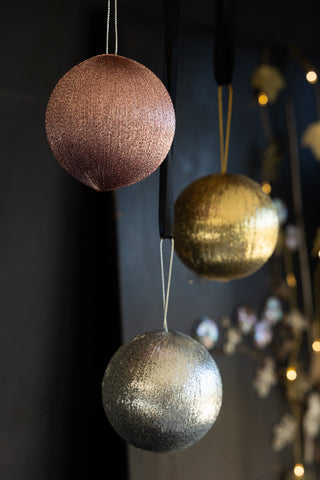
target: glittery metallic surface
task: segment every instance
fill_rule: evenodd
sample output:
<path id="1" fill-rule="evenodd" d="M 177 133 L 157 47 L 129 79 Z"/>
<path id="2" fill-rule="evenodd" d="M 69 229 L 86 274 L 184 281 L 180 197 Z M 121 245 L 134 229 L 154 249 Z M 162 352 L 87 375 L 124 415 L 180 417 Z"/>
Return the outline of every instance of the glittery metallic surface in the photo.
<path id="1" fill-rule="evenodd" d="M 169 452 L 184 449 L 201 439 L 210 429 L 219 413 L 222 400 L 222 386 L 220 374 L 214 361 L 208 352 L 199 342 L 184 334 L 172 331 L 156 331 L 140 335 L 121 346 L 111 359 L 104 375 L 102 386 L 103 405 L 110 423 L 121 437 L 134 446 L 146 450 L 157 452 Z"/>
<path id="2" fill-rule="evenodd" d="M 78 180 L 99 191 L 111 190 L 136 183 L 154 172 L 165 158 L 171 146 L 175 130 L 175 117 L 174 110 L 169 94 L 159 78 L 144 66 L 132 60 L 117 55 L 100 55 L 91 58 L 77 65 L 64 75 L 54 89 L 49 100 L 46 113 L 46 127 L 47 137 L 54 156 L 63 167 Z"/>
<path id="3" fill-rule="evenodd" d="M 178 255 L 184 264 L 200 276 L 215 280 L 228 280 L 248 276 L 257 270 L 266 262 L 273 252 L 277 241 L 279 226 L 278 215 L 269 196 L 263 192 L 259 184 L 244 176 L 233 174 L 215 174 L 198 179 L 186 188 L 180 195 L 175 204 L 175 247 Z"/>

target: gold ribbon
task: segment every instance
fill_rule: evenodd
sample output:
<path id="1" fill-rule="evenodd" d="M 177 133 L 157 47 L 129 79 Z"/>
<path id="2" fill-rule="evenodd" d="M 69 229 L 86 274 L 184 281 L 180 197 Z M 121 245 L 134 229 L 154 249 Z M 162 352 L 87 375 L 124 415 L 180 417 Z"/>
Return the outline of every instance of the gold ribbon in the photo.
<path id="1" fill-rule="evenodd" d="M 222 92 L 223 86 L 218 86 L 218 97 L 219 119 L 219 124 L 220 146 L 220 155 L 221 173 L 225 174 L 227 170 L 228 156 L 229 150 L 230 132 L 232 111 L 233 89 L 230 83 L 228 86 L 228 110 L 227 117 L 226 134 L 226 138 L 224 139 L 223 115 Z"/>

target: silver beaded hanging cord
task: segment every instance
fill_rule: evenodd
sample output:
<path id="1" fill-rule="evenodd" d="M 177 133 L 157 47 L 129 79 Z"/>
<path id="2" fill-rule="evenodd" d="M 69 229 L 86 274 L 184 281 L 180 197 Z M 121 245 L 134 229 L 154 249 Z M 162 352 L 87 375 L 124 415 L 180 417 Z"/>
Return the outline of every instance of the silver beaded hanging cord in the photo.
<path id="1" fill-rule="evenodd" d="M 106 36 L 106 54 L 110 53 L 109 52 L 109 40 L 110 26 L 111 6 L 111 0 L 108 0 L 107 5 L 107 15 Z M 118 23 L 117 4 L 117 0 L 114 0 L 114 15 L 115 35 L 115 53 L 113 54 L 117 55 L 118 53 Z"/>
<path id="2" fill-rule="evenodd" d="M 109 34 L 110 16 L 110 0 L 108 0 L 107 5 L 107 17 L 106 34 L 106 54 L 110 53 L 109 52 Z"/>
<path id="3" fill-rule="evenodd" d="M 174 249 L 174 239 L 172 238 L 169 239 L 171 243 L 171 250 L 169 264 L 167 291 L 166 288 L 164 274 L 163 248 L 163 238 L 161 238 L 160 243 L 160 256 L 161 272 L 162 284 L 163 306 L 163 317 L 164 315 L 163 323 L 163 327 L 166 332 L 168 331 L 167 320 L 168 305 L 170 289 L 172 273 L 172 269 Z"/>
<path id="4" fill-rule="evenodd" d="M 118 53 L 118 22 L 117 5 L 117 0 L 114 1 L 114 5 L 115 29 L 115 55 L 119 54 Z"/>

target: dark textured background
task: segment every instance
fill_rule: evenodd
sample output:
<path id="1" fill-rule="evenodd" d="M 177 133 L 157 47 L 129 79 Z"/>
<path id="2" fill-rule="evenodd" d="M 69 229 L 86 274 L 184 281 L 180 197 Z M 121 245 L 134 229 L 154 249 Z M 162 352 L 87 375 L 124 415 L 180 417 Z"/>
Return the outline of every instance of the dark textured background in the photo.
<path id="1" fill-rule="evenodd" d="M 250 387 L 256 364 L 245 357 L 216 357 L 224 382 L 224 403 L 219 419 L 207 437 L 185 452 L 169 455 L 154 455 L 131 449 L 127 466 L 127 448 L 112 430 L 105 418 L 100 401 L 100 384 L 106 364 L 121 341 L 143 331 L 161 327 L 161 291 L 158 246 L 157 204 L 158 172 L 139 184 L 121 190 L 116 195 L 97 193 L 78 183 L 61 169 L 50 152 L 44 132 L 44 114 L 50 92 L 60 77 L 79 61 L 104 51 L 105 2 L 99 0 L 35 1 L 28 3 L 14 0 L 1 6 L 0 20 L 1 62 L 0 94 L 1 98 L 0 234 L 0 478 L 7 480 L 45 480 L 110 477 L 111 468 L 116 468 L 115 478 L 136 480 L 153 479 L 277 480 L 291 461 L 290 449 L 275 455 L 270 448 L 272 426 L 287 409 L 281 390 L 277 387 L 266 400 L 259 400 Z M 259 178 L 259 169 L 252 166 L 253 153 L 266 146 L 261 127 L 259 113 L 250 88 L 250 76 L 266 46 L 272 47 L 272 58 L 284 71 L 288 84 L 288 92 L 295 102 L 299 135 L 316 118 L 314 91 L 304 80 L 302 68 L 287 56 L 287 46 L 292 43 L 318 64 L 320 45 L 318 38 L 319 2 L 262 2 L 239 1 L 234 86 L 235 92 L 229 170 Z M 206 0 L 194 2 L 182 0 L 182 15 L 177 100 L 177 125 L 174 160 L 174 196 L 195 178 L 219 169 L 216 85 L 213 76 L 213 2 Z M 195 318 L 206 312 L 218 321 L 238 303 L 249 302 L 255 309 L 271 289 L 268 265 L 246 280 L 224 284 L 198 280 L 175 257 L 168 326 L 188 333 Z M 163 19 L 162 2 L 119 0 L 119 53 L 144 64 L 161 77 L 163 64 Z M 300 151 L 305 212 L 309 246 L 318 224 L 320 164 L 304 149 Z M 275 128 L 281 134 L 285 129 L 284 94 L 272 111 Z M 287 167 L 285 162 L 280 184 L 275 187 L 275 193 L 282 192 L 290 198 Z"/>

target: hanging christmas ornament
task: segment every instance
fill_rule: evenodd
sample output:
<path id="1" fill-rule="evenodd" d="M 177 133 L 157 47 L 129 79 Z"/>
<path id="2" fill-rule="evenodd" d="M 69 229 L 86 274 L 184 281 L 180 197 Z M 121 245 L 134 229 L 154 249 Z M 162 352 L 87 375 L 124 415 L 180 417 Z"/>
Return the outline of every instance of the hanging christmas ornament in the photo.
<path id="1" fill-rule="evenodd" d="M 244 176 L 232 174 L 215 174 L 197 180 L 185 189 L 180 195 L 175 204 L 175 232 L 176 252 L 184 264 L 200 276 L 214 280 L 227 280 L 245 277 L 257 271 L 268 259 L 272 254 L 276 245 L 278 234 L 278 216 L 269 196 L 262 191 L 259 184 Z"/>
<path id="2" fill-rule="evenodd" d="M 227 280 L 241 278 L 249 275 L 256 271 L 266 262 L 273 252 L 277 242 L 279 223 L 277 212 L 269 196 L 263 192 L 260 185 L 249 178 L 242 175 L 226 173 L 228 156 L 231 117 L 232 95 L 232 89 L 229 85 L 229 104 L 225 146 L 223 140 L 222 91 L 220 86 L 218 90 L 221 164 L 221 173 L 211 175 L 198 179 L 186 188 L 180 195 L 175 204 L 175 240 L 177 253 L 184 264 L 200 276 L 213 280 Z"/>
<path id="3" fill-rule="evenodd" d="M 165 169 L 161 166 L 159 203 L 160 257 L 163 304 L 163 331 L 147 332 L 134 338 L 120 347 L 110 361 L 103 378 L 102 389 L 103 406 L 110 423 L 122 438 L 136 447 L 155 452 L 169 452 L 184 449 L 201 439 L 211 427 L 220 411 L 222 398 L 222 386 L 221 379 L 217 366 L 208 352 L 199 342 L 184 334 L 167 329 L 167 315 L 174 249 L 172 233 L 170 201 L 171 197 L 170 169 L 168 163 Z M 165 283 L 163 253 L 163 241 L 167 237 L 171 244 L 167 289 Z M 173 8 L 172 2 L 166 2 L 166 8 Z"/>
<path id="4" fill-rule="evenodd" d="M 135 447 L 155 452 L 170 452 L 187 448 L 199 440 L 209 431 L 220 411 L 222 399 L 222 386 L 220 374 L 216 365 L 210 354 L 199 342 L 184 334 L 167 329 L 167 313 L 173 253 L 173 239 L 171 252 L 167 292 L 165 294 L 165 288 L 161 238 L 161 266 L 164 304 L 164 330 L 145 333 L 134 338 L 120 347 L 110 361 L 104 375 L 102 386 L 102 394 L 104 410 L 112 426 L 121 437 Z"/>
<path id="5" fill-rule="evenodd" d="M 133 339 L 122 346 L 111 359 L 104 376 L 102 387 L 104 409 L 111 424 L 120 436 L 135 447 L 156 452 L 169 452 L 184 449 L 201 439 L 209 431 L 220 411 L 222 396 L 221 378 L 216 365 L 209 353 L 199 342 L 184 334 L 172 331 L 148 332 Z"/>
<path id="6" fill-rule="evenodd" d="M 78 180 L 98 191 L 112 190 L 138 182 L 153 173 L 165 158 L 171 146 L 175 130 L 175 117 L 174 110 L 169 94 L 160 79 L 144 66 L 130 59 L 117 55 L 117 28 L 115 55 L 108 54 L 100 55 L 88 59 L 74 67 L 63 76 L 54 89 L 49 100 L 46 112 L 46 133 L 53 154 L 64 169 Z M 109 32 L 110 2 L 108 4 L 107 41 Z"/>

